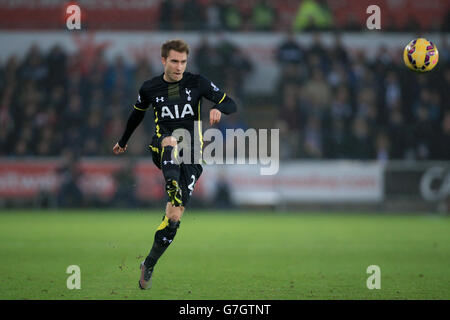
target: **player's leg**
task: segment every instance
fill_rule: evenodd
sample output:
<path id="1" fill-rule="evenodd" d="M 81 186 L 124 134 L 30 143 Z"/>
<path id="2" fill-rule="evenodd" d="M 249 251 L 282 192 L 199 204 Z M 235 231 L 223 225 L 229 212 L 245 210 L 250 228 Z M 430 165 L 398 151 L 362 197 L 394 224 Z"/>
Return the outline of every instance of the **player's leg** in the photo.
<path id="1" fill-rule="evenodd" d="M 185 208 L 186 207 L 180 206 L 175 207 L 169 201 L 166 206 L 166 212 L 162 222 L 158 227 L 155 233 L 154 242 L 153 246 L 146 260 L 146 266 L 153 267 L 164 252 L 174 239 L 178 229 L 180 225 L 180 220 Z"/>
<path id="2" fill-rule="evenodd" d="M 166 191 L 173 206 L 180 206 L 182 203 L 181 194 L 181 190 L 179 186 L 180 172 L 180 165 L 177 158 L 177 141 L 173 136 L 168 136 L 163 139 L 161 143 L 161 169 L 163 173 L 166 183 Z"/>
<path id="3" fill-rule="evenodd" d="M 173 241 L 180 225 L 180 220 L 184 210 L 184 206 L 173 206 L 169 201 L 166 206 L 166 212 L 161 223 L 156 230 L 152 247 L 148 255 L 145 260 L 141 265 L 141 277 L 139 281 L 139 285 L 141 289 L 149 289 L 151 286 L 151 278 L 153 273 L 154 267 L 159 259 Z"/>
<path id="4" fill-rule="evenodd" d="M 154 239 L 154 242 L 151 250 L 145 261 L 145 265 L 148 267 L 153 268 L 160 257 L 172 242 L 180 225 L 180 221 L 185 209 L 185 205 L 189 200 L 192 194 L 194 187 L 194 183 L 201 173 L 197 168 L 192 168 L 192 166 L 182 164 L 180 172 L 180 187 L 183 192 L 183 205 L 178 206 L 174 206 L 171 202 L 167 202 L 166 207 L 165 215 L 162 222 L 157 229 Z"/>
<path id="5" fill-rule="evenodd" d="M 182 192 L 182 201 L 184 206 L 186 206 L 190 200 L 194 191 L 195 186 L 201 175 L 203 170 L 202 166 L 199 164 L 181 164 L 180 181 L 180 185 Z"/>
<path id="6" fill-rule="evenodd" d="M 159 258 L 164 252 L 174 239 L 177 231 L 180 225 L 180 221 L 185 209 L 185 207 L 191 198 L 195 183 L 200 176 L 202 171 L 201 165 L 192 165 L 180 164 L 180 173 L 179 184 L 182 191 L 182 205 L 178 206 L 174 206 L 170 201 L 166 205 L 166 211 L 165 216 L 155 235 L 155 239 L 154 244 L 148 258 L 147 265 L 154 266 Z"/>
<path id="7" fill-rule="evenodd" d="M 151 285 L 151 278 L 154 267 L 161 256 L 173 241 L 180 225 L 180 220 L 185 208 L 181 206 L 174 207 L 169 201 L 166 206 L 166 212 L 161 223 L 156 230 L 152 247 L 148 255 L 145 260 L 141 265 L 141 277 L 139 284 L 141 289 L 148 289 Z"/>

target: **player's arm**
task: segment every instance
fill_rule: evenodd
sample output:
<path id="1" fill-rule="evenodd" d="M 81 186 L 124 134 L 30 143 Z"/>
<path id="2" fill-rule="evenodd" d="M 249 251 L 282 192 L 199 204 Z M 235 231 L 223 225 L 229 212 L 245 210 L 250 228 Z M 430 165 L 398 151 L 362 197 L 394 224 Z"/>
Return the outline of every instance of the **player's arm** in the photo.
<path id="1" fill-rule="evenodd" d="M 138 98 L 128 119 L 126 127 L 124 132 L 120 140 L 116 144 L 113 148 L 113 153 L 118 154 L 125 152 L 127 147 L 127 143 L 132 134 L 142 121 L 145 115 L 145 112 L 148 108 L 150 104 L 146 101 L 149 101 L 143 97 L 145 97 L 145 93 L 141 87 Z"/>
<path id="2" fill-rule="evenodd" d="M 210 113 L 210 124 L 212 125 L 219 122 L 221 118 L 222 113 L 227 114 L 227 115 L 236 112 L 237 108 L 236 104 L 232 98 L 222 91 L 215 85 L 209 80 L 202 76 L 200 76 L 200 86 L 203 96 L 216 104 L 211 108 Z"/>
<path id="3" fill-rule="evenodd" d="M 224 95 L 222 99 L 215 105 L 211 108 L 214 109 L 216 109 L 223 113 L 227 115 L 233 113 L 237 111 L 237 106 L 233 99 L 227 96 L 225 92 Z"/>
<path id="4" fill-rule="evenodd" d="M 113 148 L 113 153 L 118 154 L 125 152 L 127 147 L 127 143 L 129 139 L 134 131 L 142 121 L 145 115 L 145 111 L 134 109 L 130 115 L 127 122 L 126 128 L 121 138 L 116 144 Z"/>
<path id="5" fill-rule="evenodd" d="M 234 101 L 234 100 L 229 97 L 224 93 L 224 100 L 218 103 L 211 108 L 210 113 L 210 125 L 220 122 L 221 117 L 222 113 L 226 114 L 227 115 L 233 113 L 237 111 L 237 107 L 235 102 Z"/>

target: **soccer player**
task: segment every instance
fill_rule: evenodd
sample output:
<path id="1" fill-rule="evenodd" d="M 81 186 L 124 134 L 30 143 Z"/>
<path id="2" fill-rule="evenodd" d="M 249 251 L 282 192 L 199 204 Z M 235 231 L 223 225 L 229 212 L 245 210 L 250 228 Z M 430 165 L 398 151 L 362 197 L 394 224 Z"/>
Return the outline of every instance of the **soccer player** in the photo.
<path id="1" fill-rule="evenodd" d="M 220 121 L 222 113 L 227 114 L 235 112 L 237 108 L 235 102 L 222 91 L 212 82 L 201 75 L 185 72 L 190 47 L 182 40 L 176 39 L 165 42 L 161 48 L 161 61 L 164 68 L 164 73 L 144 82 L 139 91 L 139 95 L 129 118 L 123 135 L 113 148 L 114 154 L 120 154 L 126 151 L 128 139 L 143 119 L 146 111 L 151 105 L 153 109 L 155 125 L 155 132 L 150 146 L 154 163 L 161 170 L 165 180 L 165 189 L 168 196 L 164 219 L 155 232 L 153 245 L 147 257 L 141 264 L 141 276 L 139 280 L 139 288 L 148 290 L 151 286 L 151 280 L 155 265 L 161 256 L 172 242 L 180 225 L 180 220 L 192 194 L 195 185 L 202 173 L 202 165 L 192 152 L 190 161 L 181 161 L 177 149 L 181 140 L 172 135 L 175 129 L 185 129 L 190 134 L 191 150 L 201 150 L 203 144 L 201 122 L 201 103 L 203 97 L 215 103 L 209 112 L 210 124 L 215 124 Z"/>

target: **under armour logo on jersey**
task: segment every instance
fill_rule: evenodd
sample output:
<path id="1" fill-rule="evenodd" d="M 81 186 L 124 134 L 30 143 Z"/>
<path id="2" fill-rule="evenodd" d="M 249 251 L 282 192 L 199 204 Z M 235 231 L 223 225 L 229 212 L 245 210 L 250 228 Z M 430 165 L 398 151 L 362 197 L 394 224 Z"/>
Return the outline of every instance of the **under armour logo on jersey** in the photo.
<path id="1" fill-rule="evenodd" d="M 166 160 L 162 162 L 164 163 L 162 164 L 167 165 L 167 163 L 168 163 L 174 164 L 174 161 L 172 160 L 168 161 Z"/>
<path id="2" fill-rule="evenodd" d="M 211 81 L 211 86 L 212 86 L 214 91 L 219 91 L 219 88 L 212 82 Z"/>
<path id="3" fill-rule="evenodd" d="M 168 237 L 163 237 L 162 241 L 165 243 L 168 242 L 169 244 L 174 240 L 170 239 L 166 238 Z"/>
<path id="4" fill-rule="evenodd" d="M 161 98 L 156 97 L 156 102 L 164 102 L 164 97 L 159 97 Z"/>
<path id="5" fill-rule="evenodd" d="M 191 101 L 191 99 L 192 99 L 190 95 L 191 91 L 192 90 L 188 90 L 186 87 L 185 91 L 188 97 L 187 96 L 187 101 Z"/>
<path id="6" fill-rule="evenodd" d="M 141 98 L 139 94 L 137 99 L 139 103 L 141 102 Z"/>

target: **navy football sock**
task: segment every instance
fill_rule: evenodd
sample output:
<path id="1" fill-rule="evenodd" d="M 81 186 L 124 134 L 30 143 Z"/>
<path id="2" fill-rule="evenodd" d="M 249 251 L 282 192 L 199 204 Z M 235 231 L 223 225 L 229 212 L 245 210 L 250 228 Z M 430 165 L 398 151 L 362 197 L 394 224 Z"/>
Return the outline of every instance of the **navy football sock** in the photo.
<path id="1" fill-rule="evenodd" d="M 172 242 L 176 234 L 180 224 L 180 221 L 176 222 L 171 220 L 166 216 L 164 216 L 163 221 L 157 229 L 155 234 L 154 241 L 153 245 L 149 253 L 144 262 L 147 267 L 153 268 L 161 256 Z"/>

